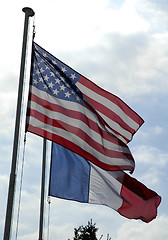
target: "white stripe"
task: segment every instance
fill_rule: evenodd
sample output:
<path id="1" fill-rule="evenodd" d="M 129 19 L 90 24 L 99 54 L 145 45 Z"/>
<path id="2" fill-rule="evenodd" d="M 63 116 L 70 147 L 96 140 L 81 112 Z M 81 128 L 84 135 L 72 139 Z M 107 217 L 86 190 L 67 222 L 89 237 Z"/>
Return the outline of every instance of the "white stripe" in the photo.
<path id="1" fill-rule="evenodd" d="M 137 130 L 139 126 L 134 120 L 127 115 L 126 114 L 122 109 L 111 101 L 104 97 L 100 95 L 88 88 L 83 85 L 79 82 L 77 82 L 76 85 L 81 91 L 83 93 L 91 98 L 96 101 L 99 102 L 114 112 L 129 126 L 135 130 Z M 124 119 L 123 117 L 124 115 Z"/>
<path id="2" fill-rule="evenodd" d="M 128 131 L 123 128 L 118 124 L 103 114 L 101 112 L 97 111 L 101 116 L 108 124 L 110 126 L 112 126 L 112 128 L 124 137 L 129 140 L 133 139 L 132 138 L 132 134 Z M 119 135 L 115 133 L 109 128 L 106 126 L 108 130 L 109 131 L 113 133 L 116 137 L 120 139 L 125 143 L 127 143 L 127 141 Z"/>
<path id="3" fill-rule="evenodd" d="M 113 130 L 106 125 L 107 126 L 104 126 L 106 130 L 106 131 L 111 133 L 115 136 L 122 141 L 127 144 L 128 141 L 126 140 L 131 140 L 132 138 L 132 134 L 128 131 L 123 128 L 116 122 L 115 122 L 97 110 L 96 110 L 97 112 L 103 119 L 106 123 L 113 128 Z M 88 104 L 92 105 L 91 104 L 85 96 L 85 100 Z M 116 131 L 117 132 L 119 133 L 117 135 Z M 114 132 L 115 130 L 116 132 Z"/>
<path id="4" fill-rule="evenodd" d="M 104 131 L 112 133 L 113 135 L 117 135 L 110 129 L 109 130 L 106 126 L 106 130 L 104 129 L 97 118 L 97 116 L 92 112 L 83 106 L 77 103 L 72 102 L 59 99 L 57 99 L 55 98 L 43 91 L 41 91 L 34 87 L 33 86 L 31 92 L 38 97 L 44 100 L 46 100 L 54 104 L 56 104 L 60 106 L 74 111 L 81 112 L 89 119 L 95 122 L 98 126 L 99 127 Z M 124 138 L 120 138 L 122 141 L 126 143 L 125 139 Z M 35 106 L 34 109 L 36 109 Z M 54 112 L 51 113 L 54 114 Z M 51 115 L 50 115 L 51 117 L 53 116 Z M 57 117 L 54 118 L 57 119 Z M 111 147 L 112 146 L 108 147 L 111 148 Z M 124 152 L 125 152 L 125 150 L 123 150 Z M 43 113 L 45 114 L 44 111 Z M 85 129 L 84 127 L 83 130 Z M 118 135 L 117 137 L 119 138 Z M 98 137 L 94 138 L 95 139 Z M 127 151 L 126 149 L 126 153 Z M 32 106 L 33 108 L 33 105 Z"/>
<path id="5" fill-rule="evenodd" d="M 34 127 L 40 128 L 42 130 L 46 131 L 50 133 L 55 134 L 66 139 L 75 144 L 90 154 L 91 154 L 95 157 L 101 162 L 111 165 L 123 166 L 133 166 L 134 168 L 134 162 L 131 161 L 127 159 L 122 159 L 109 157 L 99 152 L 93 148 L 88 144 L 80 138 L 74 134 L 71 134 L 65 130 L 55 127 L 51 126 L 40 121 L 30 116 L 29 120 L 29 124 L 33 126 Z"/>
<path id="6" fill-rule="evenodd" d="M 95 121 L 95 117 L 97 120 L 97 116 L 92 112 L 82 105 L 74 102 L 63 100 L 54 97 L 43 91 L 37 89 L 36 87 L 32 86 L 32 89 L 30 89 L 30 93 L 31 92 L 39 98 L 40 98 L 53 104 L 55 104 L 74 111 L 81 112 L 86 116 L 93 121 Z M 103 129 L 101 124 L 100 123 L 97 125 Z M 98 120 L 95 122 L 99 122 Z"/>
<path id="7" fill-rule="evenodd" d="M 117 210 L 122 206 L 123 200 L 120 195 L 121 191 L 122 185 L 115 177 L 108 172 L 98 167 L 93 164 L 91 164 L 90 178 L 89 195 L 89 203 L 91 203 L 105 205 L 116 210 Z"/>
<path id="8" fill-rule="evenodd" d="M 79 111 L 79 107 L 80 108 L 80 112 L 84 112 L 82 113 L 87 116 L 87 117 L 93 121 L 95 121 L 95 117 L 97 120 L 97 116 L 82 105 L 79 104 L 74 102 L 63 100 L 54 97 L 50 95 L 44 91 L 42 91 L 33 86 L 32 85 L 32 89 L 30 89 L 30 93 L 31 92 L 38 97 L 42 99 L 52 103 L 55 104 L 59 105 L 64 107 L 65 102 L 66 104 L 66 108 L 76 111 Z M 115 133 L 110 129 L 106 126 L 107 132 L 109 132 L 111 133 L 121 140 L 125 143 L 127 143 L 127 142 L 122 136 L 118 135 Z M 110 122 L 109 125 L 113 126 L 113 121 L 109 119 L 108 120 Z M 124 134 L 122 135 L 128 139 L 131 137 L 127 136 L 129 134 L 124 135 Z M 97 121 L 98 122 L 98 126 L 102 129 L 103 129 L 101 124 Z M 102 114 L 101 114 L 103 118 L 107 121 L 107 118 Z M 115 123 L 114 126 L 114 130 L 118 131 L 115 128 Z"/>
<path id="9" fill-rule="evenodd" d="M 71 126 L 78 128 L 82 130 L 93 139 L 94 139 L 94 141 L 101 145 L 103 145 L 103 148 L 120 152 L 128 153 L 131 154 L 129 150 L 129 148 L 118 145 L 107 140 L 103 138 L 102 137 L 102 136 L 95 131 L 88 127 L 83 121 L 73 118 L 72 118 L 61 113 L 52 111 L 47 109 L 40 105 L 34 102 L 31 102 L 31 106 L 29 107 L 33 110 L 36 110 L 41 113 L 54 120 L 62 121 L 63 122 Z M 60 100 L 60 105 L 61 107 L 62 103 Z M 95 120 L 96 122 L 96 119 Z"/>

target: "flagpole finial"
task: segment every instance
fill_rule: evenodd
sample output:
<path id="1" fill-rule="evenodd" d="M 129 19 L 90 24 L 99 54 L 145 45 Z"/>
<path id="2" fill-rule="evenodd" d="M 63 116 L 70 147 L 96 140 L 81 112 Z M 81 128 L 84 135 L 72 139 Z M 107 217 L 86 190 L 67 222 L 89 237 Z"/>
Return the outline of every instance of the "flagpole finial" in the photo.
<path id="1" fill-rule="evenodd" d="M 31 17 L 35 15 L 35 12 L 33 11 L 34 10 L 28 7 L 25 7 L 21 10 L 27 14 L 29 15 L 27 16 L 31 16 Z"/>

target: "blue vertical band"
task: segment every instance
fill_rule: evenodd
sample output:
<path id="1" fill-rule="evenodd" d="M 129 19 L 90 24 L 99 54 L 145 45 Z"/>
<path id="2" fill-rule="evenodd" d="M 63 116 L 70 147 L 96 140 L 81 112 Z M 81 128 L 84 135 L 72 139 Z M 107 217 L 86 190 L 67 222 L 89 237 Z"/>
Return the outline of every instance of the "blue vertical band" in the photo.
<path id="1" fill-rule="evenodd" d="M 70 200 L 73 200 L 81 202 L 88 202 L 89 188 L 90 165 L 85 159 L 65 148 L 55 143 L 53 143 L 52 154 L 51 168 L 50 179 L 50 186 L 49 195 L 52 196 Z"/>

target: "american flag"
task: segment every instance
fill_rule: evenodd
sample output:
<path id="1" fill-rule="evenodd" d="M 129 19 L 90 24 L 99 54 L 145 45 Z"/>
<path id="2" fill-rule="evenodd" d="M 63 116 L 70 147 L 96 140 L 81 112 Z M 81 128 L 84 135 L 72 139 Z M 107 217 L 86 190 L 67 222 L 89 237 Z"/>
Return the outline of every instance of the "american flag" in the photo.
<path id="1" fill-rule="evenodd" d="M 141 117 L 130 108 L 118 97 L 104 90 L 56 58 L 37 44 L 33 42 L 29 95 L 26 124 L 27 131 L 31 132 L 61 145 L 78 154 L 102 168 L 106 170 L 128 170 L 132 172 L 134 169 L 134 160 L 130 151 L 126 144 L 131 140 L 133 135 L 143 123 Z"/>

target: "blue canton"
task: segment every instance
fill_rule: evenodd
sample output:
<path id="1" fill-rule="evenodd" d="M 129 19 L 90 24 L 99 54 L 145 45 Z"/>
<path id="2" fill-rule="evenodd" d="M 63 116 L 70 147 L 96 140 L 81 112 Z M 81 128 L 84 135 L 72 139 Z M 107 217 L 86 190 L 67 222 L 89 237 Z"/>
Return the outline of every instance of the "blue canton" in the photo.
<path id="1" fill-rule="evenodd" d="M 47 92 L 50 95 L 63 100 L 76 102 L 82 104 L 83 95 L 82 94 L 75 84 L 79 79 L 80 78 L 80 74 L 79 74 L 75 71 L 57 59 L 40 47 L 34 43 L 33 50 L 34 48 L 33 55 L 33 63 L 31 71 L 31 77 L 32 85 L 40 90 Z"/>

